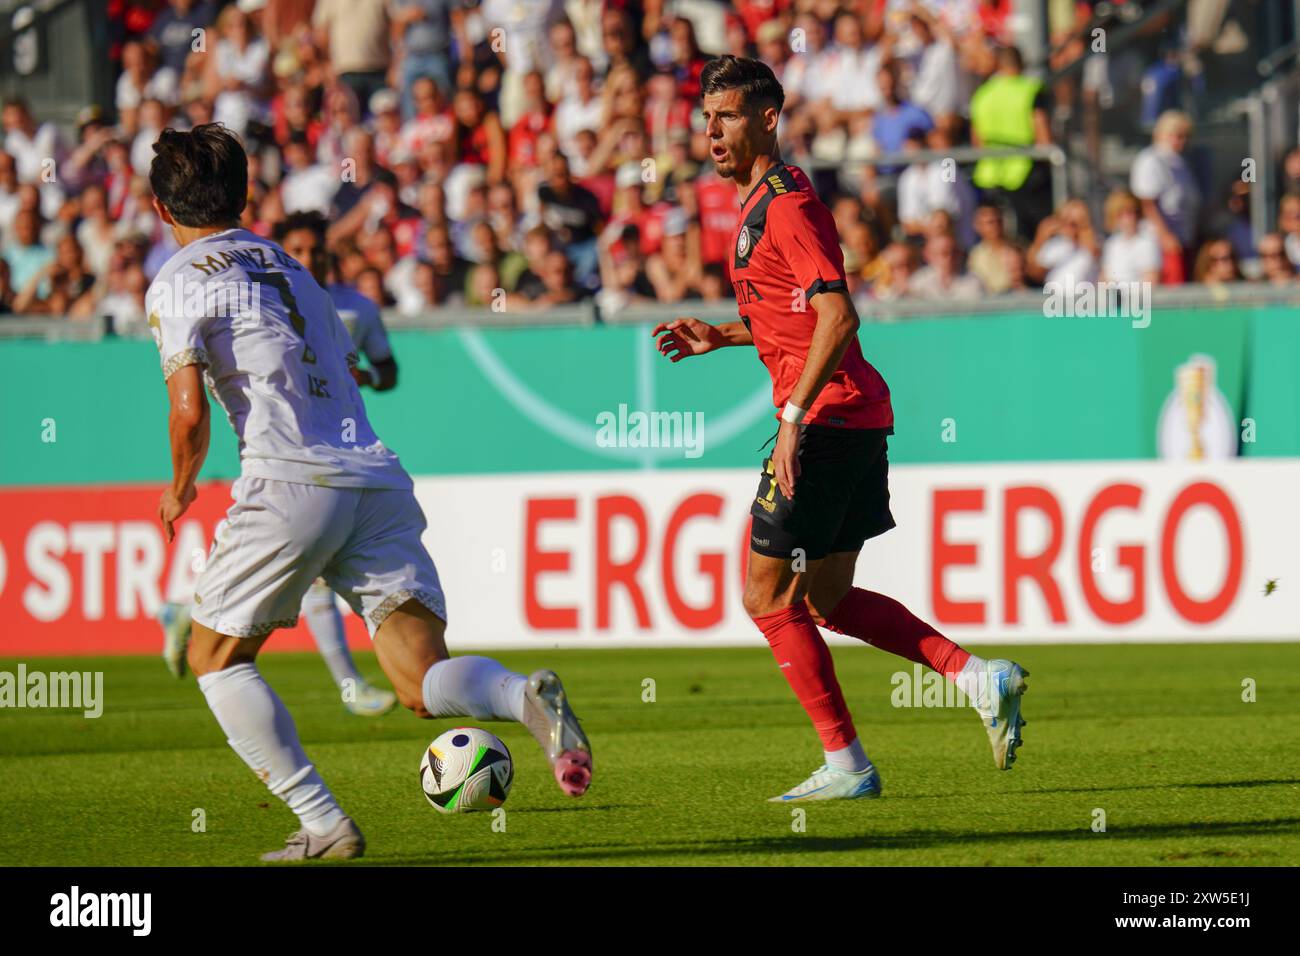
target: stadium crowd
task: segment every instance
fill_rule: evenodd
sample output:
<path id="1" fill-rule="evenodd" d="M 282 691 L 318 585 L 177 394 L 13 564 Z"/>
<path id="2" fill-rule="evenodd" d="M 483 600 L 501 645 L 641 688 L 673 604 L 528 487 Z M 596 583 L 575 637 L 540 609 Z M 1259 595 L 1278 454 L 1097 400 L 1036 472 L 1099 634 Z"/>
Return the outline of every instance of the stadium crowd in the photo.
<path id="1" fill-rule="evenodd" d="M 175 247 L 153 212 L 147 176 L 153 142 L 162 128 L 218 121 L 238 132 L 249 146 L 250 186 L 244 225 L 266 236 L 290 213 L 315 210 L 327 216 L 336 276 L 386 306 L 411 315 L 450 305 L 538 311 L 593 297 L 605 313 L 641 302 L 730 299 L 730 241 L 740 204 L 735 187 L 712 172 L 698 108 L 700 70 L 712 54 L 756 55 L 772 66 L 784 85 L 783 157 L 809 171 L 838 223 L 852 292 L 869 317 L 871 301 L 907 298 L 962 300 L 1068 281 L 1228 282 L 1248 274 L 1273 283 L 1292 283 L 1300 256 L 1300 149 L 1286 157 L 1277 231 L 1254 243 L 1247 214 L 1248 183 L 1212 203 L 1183 155 L 1195 132 L 1187 114 L 1164 110 L 1129 177 L 1105 197 L 1102 220 L 1079 198 L 1054 208 L 1048 166 L 1022 157 L 987 158 L 974 165 L 879 160 L 925 149 L 931 157 L 957 146 L 1049 146 L 1059 105 L 1077 93 L 1065 83 L 1049 90 L 1027 75 L 1010 31 L 1011 0 L 251 0 L 110 0 L 118 78 L 112 108 L 87 107 L 69 136 L 16 99 L 4 103 L 0 161 L 0 314 L 109 317 L 120 332 L 142 326 L 144 289 Z M 1061 56 L 1088 24 L 1089 3 L 1053 3 L 1052 39 Z"/>

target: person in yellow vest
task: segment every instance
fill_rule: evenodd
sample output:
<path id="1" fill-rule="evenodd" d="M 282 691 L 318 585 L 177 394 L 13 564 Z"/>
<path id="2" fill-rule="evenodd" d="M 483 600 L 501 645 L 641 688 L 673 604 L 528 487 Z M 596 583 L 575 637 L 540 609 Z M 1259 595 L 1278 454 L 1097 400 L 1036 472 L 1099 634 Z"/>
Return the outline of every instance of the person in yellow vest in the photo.
<path id="1" fill-rule="evenodd" d="M 1052 140 L 1045 93 L 1041 81 L 1024 75 L 1023 58 L 1014 46 L 1006 46 L 999 51 L 996 72 L 975 91 L 970 104 L 972 143 L 978 147 L 996 148 L 1050 145 Z M 974 166 L 973 183 L 993 200 L 1010 206 L 1017 218 L 1016 231 L 1022 238 L 1032 237 L 1041 221 L 1051 212 L 1050 174 L 1046 162 L 1036 162 L 1026 157 L 983 158 Z"/>

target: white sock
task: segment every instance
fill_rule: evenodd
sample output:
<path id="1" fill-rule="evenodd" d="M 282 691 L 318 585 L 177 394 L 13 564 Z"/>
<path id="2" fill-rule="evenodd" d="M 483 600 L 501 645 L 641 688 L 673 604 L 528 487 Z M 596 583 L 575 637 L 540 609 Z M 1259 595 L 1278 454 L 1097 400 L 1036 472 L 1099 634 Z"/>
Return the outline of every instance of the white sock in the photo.
<path id="1" fill-rule="evenodd" d="M 430 714 L 437 717 L 468 716 L 482 719 L 523 720 L 526 677 L 511 671 L 492 659 L 478 656 L 459 656 L 433 664 L 425 674 L 422 684 L 424 707 Z"/>
<path id="2" fill-rule="evenodd" d="M 824 751 L 825 763 L 829 766 L 852 772 L 860 772 L 866 770 L 871 764 L 862 746 L 859 738 L 855 738 L 851 744 L 844 748 L 833 751 Z"/>
<path id="3" fill-rule="evenodd" d="M 277 797 L 283 800 L 299 818 L 303 827 L 318 836 L 327 835 L 343 819 L 344 813 L 302 749 L 293 719 L 281 701 L 252 663 L 245 663 L 198 677 L 198 684 L 232 748 Z"/>
<path id="4" fill-rule="evenodd" d="M 326 587 L 313 584 L 303 602 L 302 609 L 320 653 L 336 685 L 342 690 L 345 680 L 352 680 L 355 688 L 366 683 L 356 667 L 347 644 L 343 620 L 337 606 L 334 593 Z"/>
<path id="5" fill-rule="evenodd" d="M 960 672 L 954 676 L 953 680 L 956 686 L 966 697 L 969 703 L 978 711 L 984 713 L 987 709 L 986 700 L 987 668 L 985 659 L 972 654 Z"/>

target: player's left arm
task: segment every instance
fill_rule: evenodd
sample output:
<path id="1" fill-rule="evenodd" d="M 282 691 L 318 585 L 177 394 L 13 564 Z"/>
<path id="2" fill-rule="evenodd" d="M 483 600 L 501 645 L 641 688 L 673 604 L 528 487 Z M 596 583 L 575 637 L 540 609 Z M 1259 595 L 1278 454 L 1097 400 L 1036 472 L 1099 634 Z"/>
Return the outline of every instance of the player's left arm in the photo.
<path id="1" fill-rule="evenodd" d="M 808 301 L 818 316 L 810 348 L 800 377 L 788 400 L 788 404 L 803 410 L 810 409 L 839 365 L 858 330 L 860 322 L 852 301 L 844 289 L 817 293 Z M 798 454 L 801 426 L 783 417 L 772 457 L 775 475 L 782 494 L 793 499 L 796 481 L 800 472 Z"/>
<path id="2" fill-rule="evenodd" d="M 776 244 L 798 281 L 806 303 L 817 314 L 817 322 L 800 377 L 787 401 L 772 457 L 773 468 L 778 485 L 786 497 L 793 498 L 799 471 L 798 451 L 801 434 L 800 418 L 811 408 L 841 362 L 861 323 L 849 294 L 837 232 L 829 212 L 816 198 L 801 196 L 772 205 L 772 210 L 781 210 L 775 218 L 769 211 L 769 227 L 773 227 Z"/>
<path id="3" fill-rule="evenodd" d="M 386 391 L 396 387 L 398 376 L 398 367 L 392 352 L 380 311 L 376 305 L 373 314 L 363 317 L 364 329 L 361 341 L 356 343 L 356 348 L 365 354 L 369 368 L 353 367 L 352 374 L 359 387 L 370 387 L 377 391 Z"/>
<path id="4" fill-rule="evenodd" d="M 169 432 L 173 471 L 173 482 L 163 493 L 159 506 L 159 517 L 164 529 L 165 540 L 170 544 L 175 535 L 173 525 L 185 512 L 197 495 L 195 484 L 209 447 L 210 431 L 210 410 L 203 383 L 200 365 L 190 364 L 177 369 L 166 381 L 170 405 Z"/>

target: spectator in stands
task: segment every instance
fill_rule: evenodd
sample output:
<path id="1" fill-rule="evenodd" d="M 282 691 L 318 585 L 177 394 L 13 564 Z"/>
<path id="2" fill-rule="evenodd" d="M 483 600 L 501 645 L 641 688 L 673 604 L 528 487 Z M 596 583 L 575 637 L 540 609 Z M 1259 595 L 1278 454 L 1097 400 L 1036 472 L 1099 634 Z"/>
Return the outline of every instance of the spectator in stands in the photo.
<path id="1" fill-rule="evenodd" d="M 450 91 L 453 85 L 450 52 L 452 40 L 451 13 L 455 0 L 398 0 L 391 12 L 393 32 L 400 37 L 397 46 L 402 115 L 408 118 L 414 115 L 415 105 L 410 91 L 415 80 L 422 77 L 431 77 L 445 91 Z"/>
<path id="2" fill-rule="evenodd" d="M 13 222 L 20 206 L 19 187 L 16 160 L 6 151 L 0 149 L 0 240 L 13 229 Z"/>
<path id="3" fill-rule="evenodd" d="M 435 224 L 426 230 L 424 258 L 433 266 L 440 300 L 449 299 L 453 296 L 463 296 L 472 264 L 457 253 L 451 239 L 450 230 L 446 224 Z"/>
<path id="4" fill-rule="evenodd" d="M 158 49 L 162 67 L 170 70 L 176 83 L 184 72 L 187 60 L 198 38 L 203 36 L 202 32 L 211 24 L 216 15 L 216 5 L 208 0 L 168 0 L 167 7 L 158 14 L 149 28 L 148 34 Z"/>
<path id="5" fill-rule="evenodd" d="M 825 30 L 821 21 L 810 12 L 800 12 L 794 22 L 801 44 L 802 49 L 793 49 L 780 78 L 785 92 L 785 106 L 781 120 L 788 127 L 794 120 L 810 115 L 805 105 L 821 103 L 829 98 L 831 91 L 825 66 L 826 44 Z M 852 92 L 860 92 L 862 87 L 855 87 Z"/>
<path id="6" fill-rule="evenodd" d="M 1142 206 L 1137 197 L 1127 190 L 1115 190 L 1107 198 L 1104 211 L 1104 224 L 1108 235 L 1103 245 L 1100 279 L 1107 282 L 1143 282 L 1153 284 L 1159 283 L 1162 265 L 1162 255 L 1156 231 L 1142 216 Z"/>
<path id="7" fill-rule="evenodd" d="M 1011 290 L 1013 281 L 1008 266 L 1010 261 L 1007 251 L 1016 247 L 1007 239 L 1002 211 L 996 205 L 985 203 L 979 206 L 974 215 L 974 230 L 980 239 L 971 249 L 968 256 L 968 270 L 979 279 L 986 290 L 992 294 L 999 294 Z"/>
<path id="8" fill-rule="evenodd" d="M 872 119 L 879 121 L 882 114 L 896 109 L 901 103 L 901 95 L 891 104 L 881 83 L 881 75 L 887 66 L 887 44 L 868 44 L 861 21 L 855 13 L 845 10 L 833 18 L 834 42 L 831 48 L 814 59 L 818 69 L 825 71 L 820 81 L 821 105 L 813 108 L 826 111 L 821 139 L 826 158 L 854 158 L 869 150 L 873 135 L 881 151 L 890 152 L 889 148 L 882 145 Z M 893 122 L 885 120 L 881 129 L 905 131 L 914 124 L 906 115 Z M 900 135 L 894 148 L 902 147 Z M 898 92 L 896 81 L 890 91 Z"/>
<path id="9" fill-rule="evenodd" d="M 86 268 L 81 248 L 73 236 L 65 235 L 58 242 L 55 256 L 32 276 L 13 301 L 13 312 L 26 315 L 66 315 L 76 318 L 88 318 L 95 299 L 93 292 L 95 278 Z"/>
<path id="10" fill-rule="evenodd" d="M 139 128 L 138 113 L 144 102 L 150 98 L 173 107 L 179 100 L 179 74 L 168 66 L 159 66 L 153 48 L 141 41 L 131 41 L 124 45 L 122 55 L 123 73 L 119 76 L 116 88 L 115 103 L 123 130 L 128 135 L 134 134 Z"/>
<path id="11" fill-rule="evenodd" d="M 932 118 L 921 108 L 903 98 L 897 65 L 893 61 L 883 64 L 877 75 L 877 84 L 882 101 L 872 116 L 871 135 L 881 153 L 889 154 L 901 152 L 909 136 L 919 135 L 924 146 L 925 136 L 934 126 Z M 895 176 L 902 171 L 901 166 L 879 166 L 878 173 L 888 176 Z"/>
<path id="12" fill-rule="evenodd" d="M 356 275 L 354 283 L 358 291 L 382 308 L 397 304 L 385 287 L 382 271 L 376 267 L 368 265 Z"/>
<path id="13" fill-rule="evenodd" d="M 576 280 L 585 285 L 597 276 L 598 268 L 597 235 L 601 222 L 601 211 L 595 195 L 572 179 L 567 158 L 558 153 L 550 159 L 546 181 L 538 188 L 537 197 L 542 222 L 556 234 L 562 248 L 566 251 L 574 265 Z"/>
<path id="14" fill-rule="evenodd" d="M 912 60 L 914 75 L 910 88 L 912 101 L 934 119 L 938 126 L 951 129 L 961 108 L 961 78 L 957 55 L 949 30 L 924 7 L 918 5 L 912 10 L 911 29 L 918 52 Z"/>
<path id="15" fill-rule="evenodd" d="M 209 40 L 210 54 L 204 58 L 204 96 L 213 103 L 213 118 L 241 136 L 248 131 L 250 124 L 264 122 L 267 118 L 264 99 L 266 95 L 270 52 L 268 44 L 257 34 L 248 16 L 233 3 L 222 10 L 217 19 L 217 38 L 214 44 Z"/>
<path id="16" fill-rule="evenodd" d="M 63 141 L 56 124 L 47 122 L 38 125 L 24 99 L 14 98 L 6 101 L 3 106 L 2 119 L 5 132 L 4 149 L 15 160 L 18 180 L 22 183 L 40 183 L 48 180 L 49 173 L 61 166 L 65 153 Z"/>
<path id="17" fill-rule="evenodd" d="M 548 33 L 551 55 L 551 64 L 543 70 L 547 101 L 553 104 L 558 103 L 573 90 L 579 61 L 585 59 L 579 51 L 576 32 L 570 19 L 558 19 L 550 27 Z"/>
<path id="18" fill-rule="evenodd" d="M 1159 116 L 1154 129 L 1152 145 L 1142 150 L 1134 160 L 1131 173 L 1131 189 L 1143 205 L 1143 218 L 1154 225 L 1163 255 L 1163 276 L 1166 282 L 1184 282 L 1196 240 L 1201 197 L 1200 189 L 1183 155 L 1192 134 L 1192 122 L 1184 112 L 1169 110 Z"/>
<path id="19" fill-rule="evenodd" d="M 1031 279 L 1049 285 L 1058 285 L 1070 288 L 1082 283 L 1095 282 L 1098 276 L 1101 249 L 1098 237 L 1093 227 L 1087 204 L 1080 200 L 1070 200 L 1064 204 L 1059 212 L 1043 220 L 1027 253 L 1028 274 Z"/>
<path id="20" fill-rule="evenodd" d="M 646 263 L 646 274 L 654 288 L 658 302 L 674 303 L 697 295 L 702 277 L 702 269 L 698 257 L 698 231 L 679 208 L 666 214 L 663 225 L 663 237 L 660 249 L 649 257 Z"/>
<path id="21" fill-rule="evenodd" d="M 148 243 L 141 236 L 129 236 L 119 241 L 115 249 L 108 275 L 97 292 L 100 296 L 92 314 L 105 317 L 116 334 L 148 334 L 144 306 L 148 282 L 143 265 Z"/>
<path id="22" fill-rule="evenodd" d="M 1003 271 L 1006 277 L 1006 285 L 1001 291 L 1005 293 L 1014 293 L 1031 291 L 1027 281 L 1027 258 L 1025 250 L 1015 243 L 1009 243 L 999 251 L 1003 262 Z"/>
<path id="23" fill-rule="evenodd" d="M 1279 175 L 1278 194 L 1282 195 L 1291 192 L 1300 192 L 1300 147 L 1294 147 L 1287 152 L 1279 166 Z"/>
<path id="24" fill-rule="evenodd" d="M 1285 245 L 1288 257 L 1294 266 L 1300 267 L 1300 191 L 1284 194 L 1279 202 L 1278 213 L 1278 228 L 1285 238 Z"/>
<path id="25" fill-rule="evenodd" d="M 471 268 L 463 305 L 473 308 L 486 307 L 498 312 L 505 311 L 508 306 L 508 299 L 497 266 L 491 262 L 481 262 Z"/>
<path id="26" fill-rule="evenodd" d="M 1257 256 L 1261 269 L 1261 278 L 1275 286 L 1289 285 L 1295 281 L 1296 269 L 1286 253 L 1284 236 L 1278 232 L 1269 232 L 1262 237 L 1257 247 Z"/>
<path id="27" fill-rule="evenodd" d="M 973 225 L 974 212 L 977 200 L 974 189 L 950 158 L 928 163 L 912 163 L 904 169 L 898 179 L 897 192 L 898 217 L 905 233 L 910 236 L 920 235 L 924 230 L 924 222 L 934 211 L 941 210 L 948 212 L 953 219 L 960 244 L 965 247 L 974 244 L 976 237 Z M 919 129 L 913 129 L 907 135 L 903 152 L 913 152 L 927 148 L 941 154 L 951 147 L 952 141 L 947 129 L 936 127 L 926 134 Z"/>
<path id="28" fill-rule="evenodd" d="M 520 292 L 526 307 L 535 310 L 545 309 L 552 306 L 568 305 L 579 301 L 587 295 L 586 291 L 576 280 L 570 260 L 560 250 L 551 250 L 543 258 L 539 275 L 540 285 L 521 285 Z"/>
<path id="29" fill-rule="evenodd" d="M 978 300 L 985 292 L 978 278 L 960 270 L 960 252 L 953 236 L 938 232 L 927 239 L 924 254 L 926 265 L 915 273 L 910 279 L 907 286 L 907 294 L 920 299 L 960 302 Z"/>
<path id="30" fill-rule="evenodd" d="M 902 242 L 893 242 L 885 248 L 881 256 L 884 267 L 879 277 L 870 287 L 870 298 L 881 301 L 893 301 L 904 297 L 909 294 L 911 281 L 916 273 L 916 250 L 912 245 Z"/>
<path id="31" fill-rule="evenodd" d="M 340 186 L 340 171 L 315 161 L 315 155 L 304 133 L 295 131 L 284 148 L 285 173 L 280 189 L 284 212 L 290 214 L 297 212 L 315 211 L 325 215 L 329 212 L 333 199 Z"/>
<path id="32" fill-rule="evenodd" d="M 37 208 L 22 208 L 16 213 L 12 231 L 5 238 L 3 257 L 8 263 L 12 286 L 18 290 L 25 290 L 27 286 L 54 258 L 52 251 L 41 242 L 41 217 Z"/>
<path id="33" fill-rule="evenodd" d="M 385 87 L 386 72 L 392 55 L 389 45 L 389 0 L 317 0 L 311 20 L 319 46 L 326 51 L 334 74 L 352 93 L 360 108 L 367 108 L 372 94 Z"/>
<path id="34" fill-rule="evenodd" d="M 1195 282 L 1211 285 L 1219 285 L 1230 282 L 1240 281 L 1241 275 L 1235 252 L 1230 241 L 1225 238 L 1215 237 L 1203 244 L 1196 258 L 1193 274 Z"/>
<path id="35" fill-rule="evenodd" d="M 505 176 L 507 157 L 507 142 L 500 119 L 495 112 L 487 109 L 479 92 L 471 89 L 462 89 L 456 93 L 453 103 L 455 126 L 456 162 L 484 167 L 488 184 L 499 182 Z"/>
<path id="36" fill-rule="evenodd" d="M 1232 244 L 1239 261 L 1254 259 L 1255 245 L 1250 210 L 1250 200 L 1251 184 L 1237 177 L 1230 181 L 1221 202 L 1209 220 L 1208 227 L 1210 232 L 1228 239 Z"/>
<path id="37" fill-rule="evenodd" d="M 1050 145 L 1052 140 L 1046 97 L 1039 80 L 1025 76 L 1022 56 L 1014 46 L 1007 46 L 998 51 L 996 72 L 973 93 L 970 105 L 972 144 L 978 147 L 1001 148 Z M 976 164 L 973 174 L 974 185 L 1010 205 L 1016 216 L 1016 232 L 1023 238 L 1034 236 L 1040 223 L 1051 213 L 1050 173 L 1046 164 L 1023 157 L 985 157 Z"/>
<path id="38" fill-rule="evenodd" d="M 640 231 L 634 223 L 621 223 L 608 228 L 602 234 L 600 244 L 601 289 L 596 301 L 603 312 L 615 313 L 631 304 L 657 301 L 656 290 L 647 273 L 644 256 L 640 246 Z"/>
<path id="39" fill-rule="evenodd" d="M 605 98 L 597 92 L 595 84 L 595 71 L 591 61 L 584 57 L 579 57 L 575 62 L 569 88 L 558 102 L 554 115 L 554 128 L 561 150 L 568 156 L 572 157 L 576 151 L 576 136 L 580 130 L 598 131 L 603 127 L 605 110 Z"/>
<path id="40" fill-rule="evenodd" d="M 496 269 L 500 285 L 508 291 L 513 291 L 517 286 L 519 278 L 527 268 L 527 261 L 521 253 L 501 249 L 498 244 L 496 234 L 487 219 L 480 219 L 471 227 L 468 260 L 477 264 L 490 264 Z"/>
<path id="41" fill-rule="evenodd" d="M 0 316 L 13 314 L 13 305 L 15 294 L 11 281 L 9 264 L 4 258 L 0 256 Z"/>
<path id="42" fill-rule="evenodd" d="M 102 185 L 95 183 L 86 188 L 79 197 L 79 220 L 75 232 L 76 239 L 85 253 L 87 267 L 95 276 L 104 277 L 109 269 L 118 235 L 116 226 L 108 214 L 106 193 Z"/>

